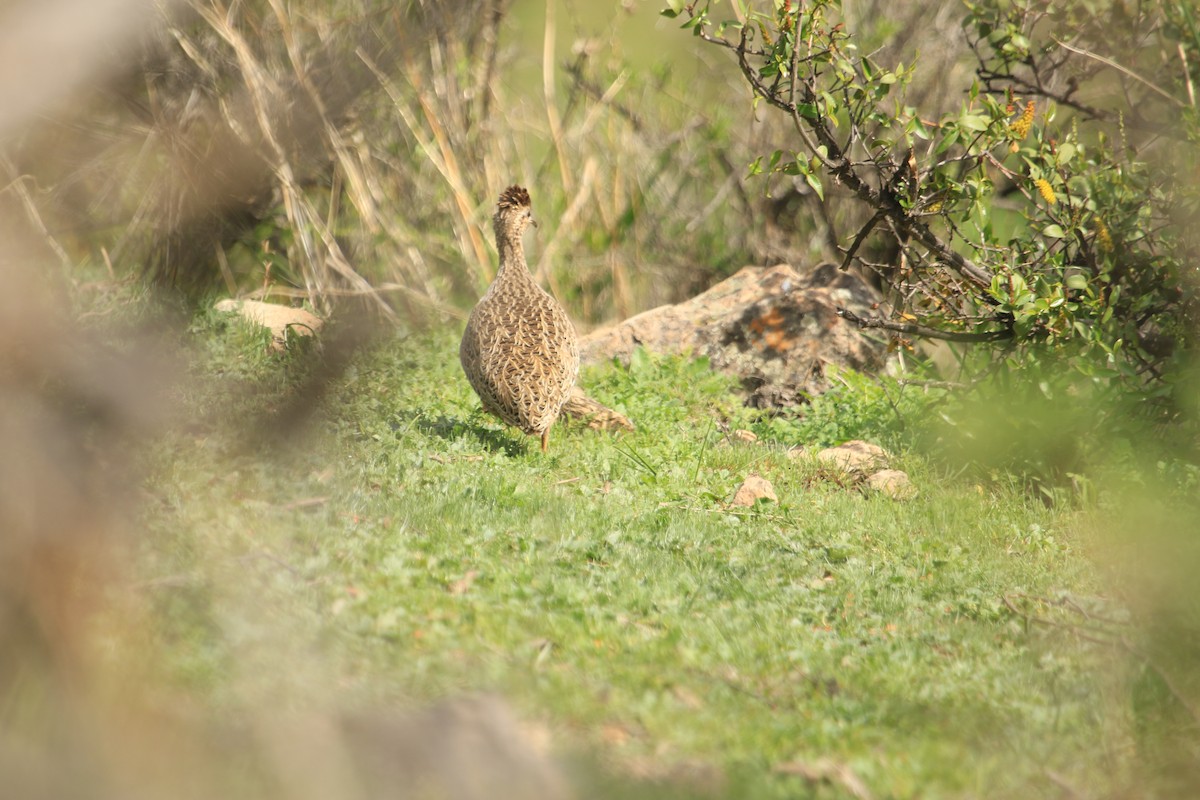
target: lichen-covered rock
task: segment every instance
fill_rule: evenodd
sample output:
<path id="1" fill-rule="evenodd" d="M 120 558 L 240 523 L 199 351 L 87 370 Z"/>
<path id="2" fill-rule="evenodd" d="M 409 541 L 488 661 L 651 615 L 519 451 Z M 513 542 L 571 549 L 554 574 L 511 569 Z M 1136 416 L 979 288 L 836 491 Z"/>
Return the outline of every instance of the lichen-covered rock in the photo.
<path id="1" fill-rule="evenodd" d="M 706 355 L 714 368 L 738 376 L 752 394 L 751 403 L 760 407 L 790 405 L 828 388 L 824 367 L 828 362 L 861 370 L 880 369 L 886 356 L 884 345 L 838 317 L 837 309 L 843 306 L 861 315 L 870 315 L 872 305 L 881 301 L 877 292 L 858 277 L 827 263 L 803 275 L 787 264 L 768 267 L 747 267 L 697 297 L 679 304 L 652 309 L 613 326 L 593 332 L 580 341 L 583 361 L 596 362 L 616 358 L 626 363 L 638 344 L 658 353 Z"/>

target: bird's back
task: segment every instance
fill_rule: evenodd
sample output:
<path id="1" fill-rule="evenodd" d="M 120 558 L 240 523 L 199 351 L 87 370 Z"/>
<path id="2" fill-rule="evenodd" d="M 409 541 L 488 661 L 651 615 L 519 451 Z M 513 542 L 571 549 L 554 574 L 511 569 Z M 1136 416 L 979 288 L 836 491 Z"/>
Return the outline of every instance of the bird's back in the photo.
<path id="1" fill-rule="evenodd" d="M 566 313 L 554 298 L 537 286 L 527 270 L 503 272 L 471 313 L 460 347 L 460 360 L 470 383 L 480 397 L 486 410 L 528 434 L 543 433 L 553 424 L 578 376 L 579 352 L 577 334 Z"/>

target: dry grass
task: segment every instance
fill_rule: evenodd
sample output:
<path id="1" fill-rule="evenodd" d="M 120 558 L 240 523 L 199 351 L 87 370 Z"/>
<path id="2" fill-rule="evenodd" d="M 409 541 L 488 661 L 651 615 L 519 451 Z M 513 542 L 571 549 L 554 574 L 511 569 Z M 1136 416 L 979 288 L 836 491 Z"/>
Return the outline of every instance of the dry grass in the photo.
<path id="1" fill-rule="evenodd" d="M 340 297 L 363 296 L 387 320 L 456 315 L 491 279 L 495 255 L 487 223 L 498 189 L 515 181 L 532 185 L 544 246 L 537 272 L 584 322 L 630 313 L 644 305 L 672 300 L 713 280 L 713 259 L 734 268 L 747 259 L 752 232 L 734 221 L 748 211 L 741 178 L 746 157 L 731 154 L 715 120 L 699 113 L 661 80 L 646 82 L 620 66 L 597 62 L 597 42 L 581 43 L 567 70 L 555 60 L 558 21 L 546 17 L 540 94 L 513 85 L 510 74 L 526 55 L 503 46 L 509 2 L 493 0 L 479 14 L 456 2 L 413 2 L 399 8 L 375 2 L 285 7 L 279 0 L 230 4 L 193 0 L 153 16 L 91 101 L 26 127 L 5 146 L 7 170 L 20 188 L 43 236 L 64 265 L 87 259 L 111 265 L 116 274 L 142 273 L 193 298 L 215 291 L 305 300 L 317 311 L 329 314 Z"/>
<path id="2" fill-rule="evenodd" d="M 345 297 L 364 298 L 377 315 L 393 322 L 458 315 L 490 281 L 496 258 L 488 223 L 498 189 L 515 182 L 530 186 L 539 220 L 537 274 L 584 326 L 689 296 L 746 263 L 788 260 L 801 265 L 833 257 L 837 241 L 858 222 L 835 195 L 823 204 L 803 185 L 745 185 L 746 165 L 758 154 L 789 145 L 790 132 L 771 116 L 756 121 L 743 86 L 634 68 L 623 57 L 617 20 L 574 43 L 564 63 L 560 41 L 580 31 L 562 16 L 571 4 L 547 3 L 539 53 L 514 47 L 511 0 L 389 3 L 369 0 L 284 5 L 280 0 L 184 0 L 152 6 L 142 26 L 87 99 L 78 94 L 68 112 L 59 107 L 6 141 L 2 163 L 58 262 L 109 264 L 116 274 L 144 273 L 194 299 L 214 291 L 306 303 L 326 315 Z M 963 52 L 946 30 L 957 17 L 912 3 L 903 15 L 879 15 L 878 3 L 853 4 L 845 15 L 852 20 L 900 19 L 878 26 L 883 60 L 911 61 L 919 50 L 929 76 L 916 99 L 935 110 L 946 102 Z M 687 45 L 669 26 L 653 33 L 655 45 Z M 526 66 L 541 63 L 539 85 L 524 85 Z M 716 57 L 708 74 L 721 74 L 722 59 Z"/>

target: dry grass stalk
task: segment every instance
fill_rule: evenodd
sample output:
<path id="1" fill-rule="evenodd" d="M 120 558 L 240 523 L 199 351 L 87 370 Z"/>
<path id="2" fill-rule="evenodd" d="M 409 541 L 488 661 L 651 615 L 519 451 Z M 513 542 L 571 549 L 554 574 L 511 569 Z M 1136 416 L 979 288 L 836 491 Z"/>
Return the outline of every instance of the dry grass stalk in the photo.
<path id="1" fill-rule="evenodd" d="M 194 2 L 193 7 L 215 32 L 233 49 L 246 85 L 257 125 L 272 157 L 271 167 L 276 178 L 292 233 L 295 237 L 311 304 L 326 314 L 330 311 L 327 291 L 335 284 L 334 275 L 375 301 L 376 307 L 388 319 L 394 318 L 394 311 L 376 294 L 370 294 L 370 283 L 353 269 L 331 231 L 299 185 L 291 160 L 275 130 L 274 118 L 287 101 L 287 93 L 256 58 L 248 42 L 238 29 L 229 22 L 230 12 L 217 0 L 211 0 L 211 5 Z M 302 59 L 296 51 L 295 37 L 288 22 L 289 18 L 275 0 L 271 0 L 298 82 L 309 93 L 315 108 L 335 150 L 343 150 L 340 136 L 329 121 L 320 96 L 308 78 Z M 231 127 L 237 126 L 238 120 L 227 117 Z"/>

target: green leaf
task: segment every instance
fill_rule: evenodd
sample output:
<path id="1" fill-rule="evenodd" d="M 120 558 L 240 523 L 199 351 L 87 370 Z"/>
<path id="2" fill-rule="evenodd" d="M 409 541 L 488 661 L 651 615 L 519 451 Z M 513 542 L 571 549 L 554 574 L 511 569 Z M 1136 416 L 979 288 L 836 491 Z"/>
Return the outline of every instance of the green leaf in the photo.
<path id="1" fill-rule="evenodd" d="M 982 132 L 987 130 L 990 126 L 990 122 L 989 118 L 981 114 L 963 113 L 958 119 L 958 123 L 963 129 L 975 132 Z"/>
<path id="2" fill-rule="evenodd" d="M 944 137 L 935 149 L 935 154 L 939 155 L 947 150 L 958 142 L 959 137 L 959 133 L 957 129 L 949 129 Z"/>
<path id="3" fill-rule="evenodd" d="M 807 182 L 813 189 L 821 200 L 824 200 L 823 186 L 819 178 L 814 174 L 809 172 L 804 175 Z"/>
<path id="4" fill-rule="evenodd" d="M 917 116 L 913 116 L 906 125 L 906 131 L 911 134 L 923 140 L 928 140 L 931 135 L 927 127 Z"/>
<path id="5" fill-rule="evenodd" d="M 1078 290 L 1085 290 L 1088 286 L 1088 281 L 1085 275 L 1079 274 L 1073 274 L 1066 278 L 1065 283 L 1068 288 Z"/>
<path id="6" fill-rule="evenodd" d="M 1047 237 L 1060 239 L 1065 237 L 1066 235 L 1062 227 L 1057 224 L 1051 224 L 1046 226 L 1042 230 L 1042 234 Z"/>

